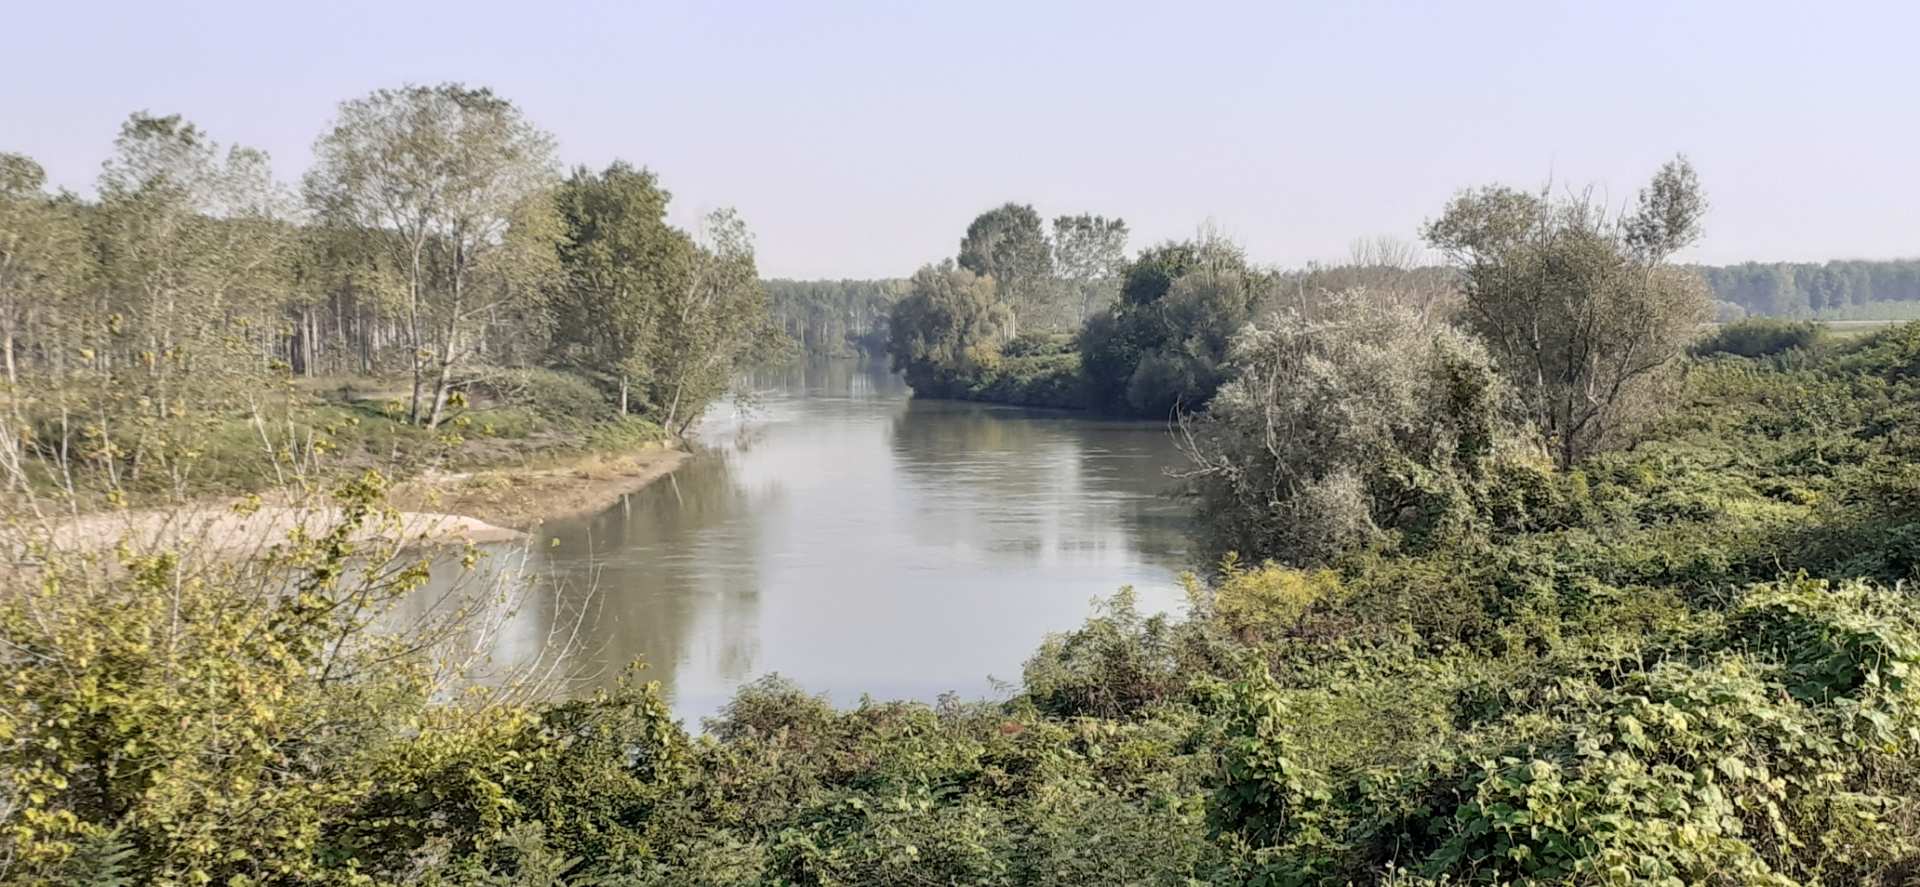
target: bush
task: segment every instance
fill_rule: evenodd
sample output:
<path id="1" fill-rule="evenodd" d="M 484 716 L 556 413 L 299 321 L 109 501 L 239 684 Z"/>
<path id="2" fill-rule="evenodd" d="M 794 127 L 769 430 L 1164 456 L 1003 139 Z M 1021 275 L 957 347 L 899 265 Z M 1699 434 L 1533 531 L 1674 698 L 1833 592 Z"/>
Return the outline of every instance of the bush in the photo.
<path id="1" fill-rule="evenodd" d="M 1024 332 L 1009 341 L 1001 348 L 1001 355 L 1006 358 L 1015 358 L 1071 354 L 1075 351 L 1074 337 L 1068 334 L 1041 332 Z"/>
<path id="2" fill-rule="evenodd" d="M 579 423 L 598 421 L 611 415 L 613 404 L 599 386 L 585 377 L 564 371 L 538 368 L 520 368 L 497 371 L 476 383 L 474 389 L 503 403 L 528 407 L 548 420 Z"/>
<path id="3" fill-rule="evenodd" d="M 1691 353 L 1697 357 L 1728 355 L 1751 358 L 1775 355 L 1789 350 L 1812 348 L 1821 338 L 1820 326 L 1810 321 L 1795 321 L 1763 317 L 1746 319 L 1720 325 L 1712 333 L 1692 346 Z"/>
<path id="4" fill-rule="evenodd" d="M 1235 380 L 1223 386 L 1206 415 L 1193 423 L 1190 449 L 1202 522 L 1213 552 L 1237 551 L 1298 566 L 1325 564 L 1343 554 L 1395 536 L 1414 550 L 1454 542 L 1488 519 L 1485 494 L 1494 464 L 1526 446 L 1526 436 L 1509 417 L 1509 394 L 1483 348 L 1448 327 L 1427 327 L 1409 311 L 1346 299 L 1330 301 L 1313 320 L 1294 314 L 1277 316 L 1236 336 L 1231 357 Z"/>
<path id="5" fill-rule="evenodd" d="M 1099 612 L 1079 630 L 1049 636 L 1024 667 L 1025 698 L 1047 715 L 1115 718 L 1135 715 L 1150 705 L 1170 699 L 1184 683 L 1176 654 L 1172 626 L 1165 615 L 1141 616 L 1133 590 L 1124 589 L 1102 605 Z"/>
<path id="6" fill-rule="evenodd" d="M 1269 562 L 1252 571 L 1242 567 L 1230 556 L 1212 593 L 1213 612 L 1236 637 L 1249 642 L 1283 637 L 1297 628 L 1313 608 L 1340 604 L 1346 595 L 1339 575 L 1331 570 L 1301 571 L 1284 568 Z"/>
<path id="7" fill-rule="evenodd" d="M 373 790 L 367 779 L 372 760 L 406 738 L 429 699 L 432 650 L 417 637 L 383 636 L 369 631 L 380 612 L 427 580 L 425 565 L 394 562 L 398 545 L 361 543 L 363 530 L 399 537 L 391 515 L 380 506 L 381 481 L 372 475 L 342 488 L 338 522 L 295 534 L 251 564 L 162 547 L 124 545 L 116 564 L 44 546 L 37 576 L 11 572 L 0 600 L 0 649 L 4 647 L 9 678 L 0 684 L 0 763 L 10 797 L 0 855 L 31 873 L 59 866 L 89 845 L 116 835 L 137 851 L 131 867 L 142 883 L 251 883 L 314 878 L 331 864 L 330 835 Z"/>
<path id="8" fill-rule="evenodd" d="M 1050 353 L 1032 353 L 1016 357 L 1005 357 L 985 364 L 965 384 L 964 399 L 1024 406 L 1060 409 L 1079 409 L 1085 404 L 1080 382 L 1078 355 L 1070 351 Z"/>

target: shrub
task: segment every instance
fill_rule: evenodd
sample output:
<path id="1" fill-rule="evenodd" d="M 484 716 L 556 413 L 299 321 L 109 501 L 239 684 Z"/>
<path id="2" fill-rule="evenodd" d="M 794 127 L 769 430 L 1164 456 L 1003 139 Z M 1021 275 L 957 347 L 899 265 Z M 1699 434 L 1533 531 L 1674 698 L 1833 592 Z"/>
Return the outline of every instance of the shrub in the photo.
<path id="1" fill-rule="evenodd" d="M 1138 612 L 1136 595 L 1128 587 L 1100 606 L 1098 613 L 1079 630 L 1049 636 L 1024 667 L 1025 698 L 1046 714 L 1060 716 L 1123 717 L 1135 715 L 1150 705 L 1171 698 L 1184 684 L 1176 656 L 1171 624 L 1165 615 L 1143 616 Z"/>
<path id="2" fill-rule="evenodd" d="M 381 481 L 371 475 L 340 490 L 338 522 L 294 534 L 253 564 L 193 555 L 192 549 L 124 545 L 115 563 L 44 546 L 41 567 L 31 578 L 12 572 L 0 600 L 0 637 L 9 674 L 0 687 L 0 761 L 13 804 L 5 816 L 4 856 L 28 873 L 53 867 L 113 834 L 136 849 L 139 881 L 167 883 L 231 883 L 309 879 L 330 865 L 328 834 L 373 788 L 366 779 L 371 758 L 408 736 L 409 722 L 428 703 L 431 648 L 418 637 L 371 633 L 380 612 L 427 580 L 425 564 L 397 562 L 395 545 L 362 542 L 362 530 L 399 534 L 380 503 Z"/>
<path id="3" fill-rule="evenodd" d="M 1190 425 L 1191 473 L 1208 542 L 1215 553 L 1233 550 L 1298 566 L 1321 564 L 1394 534 L 1415 549 L 1456 541 L 1481 522 L 1483 494 L 1495 462 L 1523 446 L 1525 438 L 1508 416 L 1508 392 L 1483 348 L 1448 327 L 1428 327 L 1412 312 L 1350 298 L 1330 300 L 1313 319 L 1289 313 L 1248 328 L 1236 337 L 1231 359 L 1236 377 L 1221 389 L 1207 414 Z"/>
<path id="4" fill-rule="evenodd" d="M 985 365 L 967 382 L 964 395 L 967 399 L 1016 405 L 1060 409 L 1078 409 L 1084 402 L 1080 381 L 1078 355 L 1068 352 L 1034 353 L 1017 357 L 1005 357 Z"/>
<path id="5" fill-rule="evenodd" d="M 608 417 L 612 405 L 605 393 L 593 382 L 585 377 L 564 371 L 538 368 L 518 368 L 498 371 L 475 384 L 475 389 L 504 403 L 529 407 L 546 419 L 584 423 Z"/>
<path id="6" fill-rule="evenodd" d="M 1008 358 L 1059 355 L 1073 353 L 1075 349 L 1074 337 L 1068 334 L 1041 332 L 1024 332 L 1007 342 L 1001 349 L 1002 356 Z"/>
<path id="7" fill-rule="evenodd" d="M 1222 569 L 1222 575 L 1212 591 L 1213 612 L 1235 636 L 1245 641 L 1279 638 L 1294 630 L 1313 608 L 1340 604 L 1346 595 L 1339 575 L 1331 570 L 1300 571 L 1281 567 L 1271 562 L 1249 571 L 1231 555 Z"/>
<path id="8" fill-rule="evenodd" d="M 1741 600 L 1729 625 L 1729 643 L 1766 654 L 1784 665 L 1787 688 L 1795 697 L 1819 703 L 1854 694 L 1869 682 L 1897 693 L 1910 689 L 1909 682 L 1920 676 L 1920 635 L 1913 630 L 1920 620 L 1908 599 L 1856 582 L 1835 586 L 1823 581 L 1798 580 L 1757 587 Z"/>
<path id="9" fill-rule="evenodd" d="M 1810 321 L 1798 321 L 1761 317 L 1721 324 L 1710 334 L 1692 346 L 1691 353 L 1697 357 L 1728 355 L 1751 358 L 1775 355 L 1793 349 L 1812 348 L 1820 339 L 1820 326 Z"/>

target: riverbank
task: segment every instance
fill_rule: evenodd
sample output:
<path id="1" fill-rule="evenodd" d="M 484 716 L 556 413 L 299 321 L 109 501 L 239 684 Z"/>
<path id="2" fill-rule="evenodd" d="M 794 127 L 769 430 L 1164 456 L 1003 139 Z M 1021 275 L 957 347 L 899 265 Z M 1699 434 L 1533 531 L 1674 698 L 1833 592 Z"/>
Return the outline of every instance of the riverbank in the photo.
<path id="1" fill-rule="evenodd" d="M 180 551 L 190 548 L 202 554 L 243 555 L 281 544 L 296 532 L 312 535 L 324 534 L 341 523 L 343 512 L 336 507 L 271 505 L 245 506 L 231 501 L 199 503 L 179 508 L 96 513 L 54 527 L 50 541 L 55 548 L 67 550 L 97 550 L 123 544 L 134 550 Z M 465 515 L 402 510 L 393 523 L 369 522 L 349 538 L 357 543 L 398 536 L 409 544 L 429 545 L 518 541 L 526 537 L 522 532 Z"/>
<path id="2" fill-rule="evenodd" d="M 550 467 L 504 467 L 460 474 L 424 475 L 397 484 L 386 501 L 398 511 L 395 522 L 371 524 L 353 535 L 356 543 L 395 535 L 413 545 L 514 542 L 526 539 L 526 530 L 544 521 L 598 511 L 674 471 L 690 454 L 664 444 L 626 453 L 591 453 Z M 262 501 L 231 497 L 209 498 L 170 508 L 142 508 L 88 513 L 52 527 L 50 540 L 57 549 L 100 549 L 124 543 L 136 549 L 178 549 L 188 547 L 224 555 L 254 551 L 285 541 L 295 531 L 318 534 L 338 524 L 342 514 L 334 507 L 286 504 L 269 495 Z"/>
<path id="3" fill-rule="evenodd" d="M 453 474 L 425 475 L 397 486 L 391 500 L 395 506 L 408 511 L 432 511 L 462 516 L 500 527 L 524 529 L 545 521 L 599 511 L 674 471 L 690 456 L 687 452 L 661 443 L 636 451 L 620 453 L 590 453 L 560 465 L 545 468 L 505 467 Z"/>

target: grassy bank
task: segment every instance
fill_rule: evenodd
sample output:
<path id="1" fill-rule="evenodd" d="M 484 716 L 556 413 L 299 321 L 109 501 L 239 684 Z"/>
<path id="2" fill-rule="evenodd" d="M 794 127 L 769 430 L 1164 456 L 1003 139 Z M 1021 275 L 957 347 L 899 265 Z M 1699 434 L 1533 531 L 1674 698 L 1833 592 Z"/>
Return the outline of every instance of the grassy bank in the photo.
<path id="1" fill-rule="evenodd" d="M 496 525 L 520 527 L 551 517 L 591 510 L 671 469 L 683 454 L 674 438 L 657 424 L 636 416 L 621 416 L 601 389 L 583 378 L 546 370 L 502 371 L 457 393 L 438 428 L 407 422 L 408 381 L 404 378 L 350 377 L 251 382 L 188 416 L 145 416 L 122 403 L 84 391 L 57 392 L 27 403 L 38 459 L 31 475 L 44 492 L 64 493 L 71 478 L 80 510 L 160 507 L 183 501 L 212 501 L 284 490 L 304 479 L 376 471 L 397 484 L 389 494 L 402 507 L 472 516 Z M 112 445 L 94 443 L 101 427 L 113 429 Z M 76 470 L 59 470 L 62 457 Z"/>

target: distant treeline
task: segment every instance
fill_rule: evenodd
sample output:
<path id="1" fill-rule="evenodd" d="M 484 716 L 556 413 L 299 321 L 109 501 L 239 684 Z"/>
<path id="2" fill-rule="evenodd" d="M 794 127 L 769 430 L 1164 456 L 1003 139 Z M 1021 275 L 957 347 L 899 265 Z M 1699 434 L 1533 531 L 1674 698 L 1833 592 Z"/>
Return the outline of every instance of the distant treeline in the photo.
<path id="1" fill-rule="evenodd" d="M 1845 260 L 1822 263 L 1748 263 L 1726 266 L 1695 266 L 1708 283 L 1720 305 L 1721 319 L 1736 319 L 1743 315 L 1816 316 L 1831 318 L 1892 316 L 1900 311 L 1886 303 L 1920 303 L 1920 258 L 1884 261 Z"/>
<path id="2" fill-rule="evenodd" d="M 1723 266 L 1693 266 L 1713 291 L 1718 319 L 1731 320 L 1746 316 L 1818 317 L 1825 319 L 1908 319 L 1920 315 L 1920 259 L 1874 261 L 1851 260 L 1816 263 L 1747 263 Z M 907 279 L 809 280 L 773 279 L 763 281 L 772 315 L 787 335 L 810 355 L 844 357 L 881 355 L 886 347 L 888 311 L 911 289 Z M 1313 267 L 1278 276 L 1276 291 L 1323 291 L 1382 285 L 1377 275 L 1358 274 L 1363 270 L 1391 267 L 1418 268 L 1400 278 L 1402 283 L 1417 282 L 1422 293 L 1445 290 L 1453 272 L 1442 266 L 1423 266 L 1409 258 L 1388 262 L 1361 255 L 1351 264 Z"/>
<path id="3" fill-rule="evenodd" d="M 773 279 L 763 281 L 771 313 L 787 335 L 810 355 L 842 357 L 884 353 L 888 312 L 908 288 L 904 279 L 854 280 L 807 280 Z"/>

